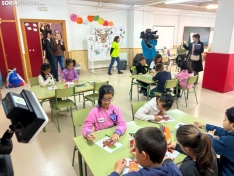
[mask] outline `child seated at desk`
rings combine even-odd
[[[63,83],[68,82],[74,82],[78,81],[78,74],[76,70],[74,68],[76,64],[76,61],[73,59],[68,58],[68,60],[67,58],[65,62],[66,64],[66,69],[63,70],[62,75],[62,81]]]
[[[227,109],[225,113],[225,116],[223,122],[223,128],[215,126],[208,124],[204,124],[200,122],[194,122],[195,126],[200,127],[205,127],[205,129],[208,133],[209,137],[211,138],[212,144],[213,147],[216,153],[216,154],[220,155],[220,160],[218,161],[219,171],[219,176],[229,176],[233,175],[234,171],[234,151],[233,153],[234,145],[234,107],[230,107],[232,108]],[[219,137],[218,140],[215,136]]]
[[[139,63],[136,67],[137,73],[137,75],[141,75],[149,73],[149,68],[147,64],[146,65],[146,61],[145,56],[144,58],[143,56],[139,58]],[[140,93],[146,93],[147,91],[148,90],[144,87],[146,87],[150,84],[145,83],[141,81],[137,81],[142,84],[143,88],[142,86],[139,92]]]
[[[138,130],[134,136],[135,140],[135,152],[131,152],[132,154],[136,156],[136,161],[144,168],[140,169],[138,172],[134,171],[123,175],[125,176],[182,176],[182,175],[178,168],[173,162],[172,160],[165,156],[167,148],[167,143],[164,135],[161,130],[156,127],[146,127]],[[123,157],[122,159],[118,160],[115,165],[114,168],[114,172],[111,173],[110,176],[119,176],[123,171],[126,166],[126,161]]]
[[[114,96],[114,90],[112,86],[110,85],[102,85],[99,90],[98,105],[91,110],[87,118],[86,119],[82,132],[84,137],[91,141],[95,139],[95,137],[93,133],[92,134],[92,129],[94,126],[94,131],[96,131],[116,126],[116,129],[111,137],[111,138],[113,142],[117,142],[119,139],[119,137],[125,133],[127,127],[125,122],[119,109],[119,108],[111,104],[112,101]]]
[[[161,54],[157,54],[153,61],[151,62],[150,67],[149,67],[151,71],[154,70],[155,71],[157,63],[158,64],[162,64],[162,55]]]
[[[38,77],[38,81],[39,85],[44,87],[48,85],[52,85],[55,84],[53,77],[50,73],[51,69],[51,67],[49,63],[44,63],[41,67],[41,72],[39,76]]]
[[[161,115],[161,116],[165,114],[165,111],[167,111],[172,107],[174,100],[173,96],[165,93],[160,96],[162,97],[155,97],[153,98],[143,106],[139,108],[137,112],[135,113],[134,117],[137,119],[148,121],[148,120],[153,121],[159,121],[161,120],[159,116]]]
[[[207,134],[201,132],[198,128],[193,125],[185,125],[180,127],[179,127],[176,133],[176,137],[178,142],[177,144],[170,142],[168,142],[168,149],[171,150],[176,150],[181,153],[185,154],[187,156],[179,167],[180,170],[184,176],[217,176],[218,174],[217,159],[215,151],[212,148],[211,140]]]
[[[151,90],[150,92],[150,96],[152,97],[154,96],[154,92],[158,92],[160,93],[164,92],[164,89],[165,83],[167,80],[171,80],[171,73],[166,71],[164,71],[164,68],[162,64],[157,64],[156,67],[156,72],[159,72],[151,79],[154,81],[158,81],[157,83],[157,87]],[[143,95],[147,96],[146,94]]]

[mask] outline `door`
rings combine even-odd
[[[40,34],[38,30],[38,23],[29,22],[25,22],[24,24],[25,32],[28,48],[29,60],[31,67],[31,69],[32,77],[36,77],[40,74],[40,70],[41,66],[43,63],[42,49],[40,39]]]
[[[2,42],[3,42],[1,35],[1,25],[0,28],[0,70],[2,75],[2,79],[4,83],[6,81],[7,71],[7,67],[5,61],[3,50]]]
[[[17,72],[24,80],[25,78],[23,67],[23,63],[24,63],[21,57],[20,49],[20,45],[17,34],[16,24],[13,22],[3,22],[0,24],[1,28],[3,42],[8,68],[9,69],[17,68]]]
[[[6,5],[0,4],[0,16],[0,20],[15,20],[13,5]],[[0,3],[4,2],[6,1],[2,1],[2,2],[0,0]],[[7,2],[9,2],[8,0]]]

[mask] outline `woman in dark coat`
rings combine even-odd
[[[54,73],[53,72],[54,64],[52,58],[51,43],[51,34],[52,33],[48,32],[45,34],[44,41],[44,46],[46,59],[47,59],[51,66],[51,72],[49,72],[53,75]]]
[[[193,37],[193,43],[190,44],[188,48],[184,43],[183,47],[187,50],[189,50],[188,54],[188,58],[191,62],[192,63],[192,67],[194,72],[194,77],[196,74],[197,76],[200,71],[203,71],[203,69],[202,56],[201,55],[204,51],[203,43],[200,40],[200,35],[198,34],[194,34]],[[199,60],[197,61],[191,61],[190,59],[191,54],[198,55],[199,55]],[[200,49],[194,49],[194,44],[199,44],[201,45]]]

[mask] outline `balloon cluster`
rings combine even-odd
[[[87,25],[87,24],[95,21],[96,22],[100,25],[105,26],[114,26],[114,23],[111,21],[104,20],[103,18],[99,17],[99,15],[93,16],[89,15],[88,14],[87,19],[83,19],[83,18],[76,15],[77,14],[72,14],[71,13],[70,18],[72,22],[76,22],[78,24],[83,24]]]

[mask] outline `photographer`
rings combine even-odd
[[[142,47],[143,55],[146,59],[146,62],[148,66],[148,68],[155,57],[157,53],[156,50],[157,41],[158,37],[159,36],[155,35],[157,31],[153,32],[151,32],[151,29],[146,29],[146,31],[145,32],[141,32],[141,37],[139,38],[142,38],[142,42],[141,43]]]

